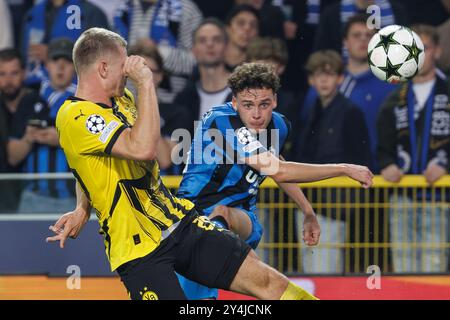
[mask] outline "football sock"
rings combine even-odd
[[[319,299],[306,291],[302,288],[298,286],[291,282],[289,282],[287,287],[280,299],[281,300],[319,300]]]

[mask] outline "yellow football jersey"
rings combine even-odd
[[[137,161],[118,158],[110,154],[113,146],[122,131],[133,125],[137,115],[133,96],[127,90],[124,96],[113,100],[113,107],[72,97],[65,101],[57,114],[56,126],[61,144],[71,169],[77,180],[96,211],[104,239],[106,252],[113,270],[126,262],[146,255],[154,250],[160,243],[162,232],[185,216],[195,206],[189,200],[175,198],[164,186],[159,175],[159,168],[156,161]]]

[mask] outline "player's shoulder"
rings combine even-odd
[[[218,121],[224,120],[226,118],[234,118],[238,116],[237,112],[236,111],[232,106],[231,102],[222,105],[216,106],[212,108],[208,111],[202,115],[201,119],[204,125],[211,125],[213,122]]]
[[[70,120],[76,121],[82,118],[85,118],[93,114],[101,115],[104,112],[106,112],[103,107],[95,103],[72,96],[65,100],[65,101],[58,111],[56,119],[56,126],[59,127],[65,126]]]
[[[275,129],[281,129],[285,130],[290,131],[291,127],[291,123],[287,118],[287,117],[280,113],[275,111],[272,112],[272,117]]]

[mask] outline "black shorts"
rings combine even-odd
[[[177,228],[152,252],[146,256],[133,260],[122,265],[117,270],[127,290],[131,299],[156,299],[170,299],[175,300],[186,299],[175,272],[191,280],[212,288],[229,289],[232,282],[241,265],[251,249],[248,245],[232,232],[223,229],[219,229],[206,218],[194,212],[183,218]]]

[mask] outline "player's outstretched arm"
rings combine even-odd
[[[296,183],[307,182],[312,182],[340,176],[347,176],[361,183],[364,188],[369,188],[372,184],[373,175],[367,167],[350,164],[322,164],[324,165],[311,164],[283,161],[279,159],[270,152],[267,151],[260,154],[250,156],[244,160],[248,165],[257,170],[261,173],[271,177],[278,182],[292,182]]]
[[[158,144],[160,137],[160,118],[156,92],[153,82],[153,76],[151,70],[146,64],[144,59],[138,56],[131,56],[127,58],[124,67],[124,74],[130,78],[134,83],[137,89],[138,93],[137,105],[138,113],[137,119],[132,128],[125,129],[114,144],[112,150],[112,155],[123,158],[134,160],[153,160],[156,156]]]
[[[62,215],[54,225],[48,228],[57,235],[51,237],[47,237],[46,240],[48,242],[53,242],[60,241],[60,248],[64,248],[65,241],[70,237],[75,239],[79,234],[86,223],[89,220],[91,208],[90,203],[87,197],[81,189],[78,183],[76,183],[76,191],[77,203],[76,208],[72,211]]]
[[[303,239],[305,243],[309,246],[313,246],[318,244],[319,242],[321,231],[316,215],[310,203],[307,199],[302,190],[298,186],[297,184],[291,183],[281,183],[279,182],[277,183],[284,192],[294,201],[304,214],[303,229]]]

